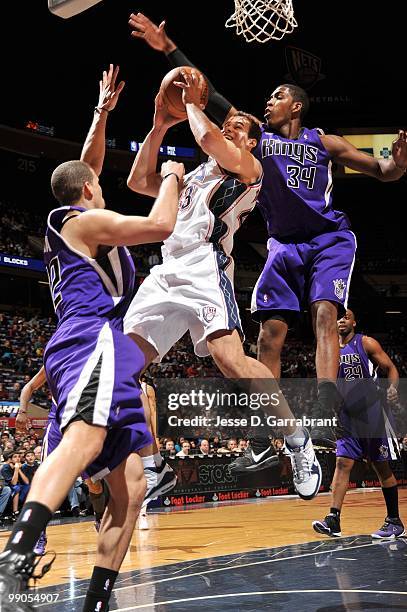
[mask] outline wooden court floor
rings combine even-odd
[[[298,499],[272,498],[245,503],[220,504],[216,506],[148,514],[150,529],[145,531],[135,530],[129,550],[122,566],[122,572],[218,556],[326,539],[312,531],[311,520],[322,519],[329,510],[330,496],[323,494],[308,502]],[[53,550],[58,554],[50,573],[41,580],[40,587],[59,584],[90,577],[94,563],[97,534],[91,521],[67,524],[48,527],[48,550]],[[369,534],[380,527],[386,514],[383,498],[380,490],[348,492],[342,514],[341,526],[343,536]],[[407,488],[399,490],[401,518],[407,523]],[[9,532],[2,532],[0,537],[3,549]]]

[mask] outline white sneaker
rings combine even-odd
[[[291,449],[286,440],[286,447],[289,452],[293,474],[294,486],[299,496],[305,500],[310,500],[316,496],[320,488],[322,477],[322,470],[317,458],[308,432],[306,432],[305,445]]]
[[[145,507],[143,506],[140,512],[140,514],[138,520],[137,526],[139,530],[149,530],[149,525],[146,513]]]
[[[147,487],[143,505],[147,505],[151,500],[155,499],[159,496],[165,494],[175,487],[177,481],[177,477],[173,469],[169,466],[164,459],[160,467],[150,468],[145,468],[144,473],[147,483]]]

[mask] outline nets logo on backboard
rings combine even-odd
[[[309,89],[319,81],[326,77],[320,72],[321,66],[321,59],[305,50],[294,47],[287,46],[285,51],[287,67],[289,71],[287,77],[292,79],[296,84],[305,89]]]

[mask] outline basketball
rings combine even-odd
[[[198,69],[187,66],[177,67],[166,74],[163,79],[160,87],[160,91],[170,114],[175,117],[181,119],[186,119],[187,115],[185,106],[182,101],[182,89],[174,85],[174,81],[185,81],[180,71],[184,71],[190,74],[194,69],[199,76],[202,74]],[[208,85],[204,76],[205,82],[205,86],[202,92],[201,103],[205,108],[208,101]]]

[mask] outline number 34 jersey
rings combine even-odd
[[[48,218],[44,250],[44,259],[49,279],[50,289],[59,326],[70,319],[79,317],[102,318],[109,320],[115,329],[121,330],[123,317],[131,301],[133,294],[135,270],[131,255],[126,247],[112,247],[108,246],[100,248],[101,253],[95,258],[91,258],[70,246],[60,233],[65,219],[71,210],[86,214],[86,209],[78,206],[59,208],[51,211]]]
[[[262,137],[253,154],[262,162],[264,173],[263,183],[258,204],[266,222],[269,235],[280,241],[297,242],[305,242],[314,237],[321,234],[350,228],[350,224],[345,214],[332,208],[332,161],[320,138],[322,131],[317,128],[312,129],[302,128],[298,138],[292,139],[285,138],[278,134],[270,132],[263,126]]]

